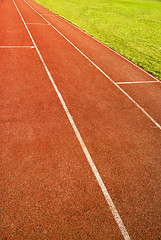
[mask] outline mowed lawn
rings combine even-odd
[[[149,0],[35,0],[39,3],[55,13],[71,22],[92,36],[124,56],[161,80],[161,1]]]

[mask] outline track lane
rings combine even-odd
[[[2,134],[0,139],[1,143],[1,169],[0,173],[1,199],[0,207],[1,211],[0,235],[1,239],[31,239],[56,238],[77,239],[100,238],[105,239],[108,237],[112,239],[115,237],[122,238],[119,230],[92,174],[88,164],[85,158],[58,99],[54,92],[35,49],[30,49],[16,48],[10,49],[0,49],[1,63],[0,69],[1,77],[1,103],[3,107],[1,110],[1,126]],[[15,11],[10,1],[3,2],[13,11]],[[26,32],[25,28],[20,24],[20,30]],[[16,17],[13,21],[17,21]]]
[[[77,56],[69,45],[62,40],[55,32],[53,38],[51,31],[45,27],[41,28],[41,33],[38,26],[30,26],[30,29],[35,39],[52,74],[68,105],[86,143],[105,181],[107,186],[111,186],[110,192],[116,201],[119,210],[130,230],[133,238],[152,238],[160,235],[159,232],[160,227],[158,223],[160,218],[159,213],[159,194],[156,190],[159,189],[160,163],[160,140],[160,131],[157,129],[153,129],[153,125],[133,106],[109,83],[102,81],[102,77],[89,65]],[[25,17],[28,11],[23,8],[23,16]],[[130,219],[133,215],[132,223],[126,218]],[[119,192],[119,201],[116,197]],[[44,37],[48,36],[50,42]],[[57,57],[52,58],[51,53]],[[136,116],[131,119],[131,115]],[[128,188],[132,192],[127,192]],[[41,39],[41,42],[36,40]],[[148,179],[151,179],[149,184]],[[151,195],[152,191],[153,197]]]
[[[14,0],[13,1],[13,2],[20,17],[30,37],[32,42],[35,47],[37,53],[51,82],[58,97],[63,108],[72,127],[79,143],[90,166],[94,175],[95,175],[97,181],[107,202],[115,220],[124,238],[124,239],[129,240],[130,238],[128,233],[121,219],[117,210],[114,205],[112,200],[105,186],[97,169],[83,140],[76,125],[75,124],[72,117],[60,92],[57,87],[47,66],[36,44],[30,31],[25,22],[24,18],[23,18],[21,13]],[[47,25],[51,26],[50,24]]]
[[[1,1],[0,4],[0,18],[1,22],[0,37],[0,46],[27,46],[31,44],[31,43],[30,39],[27,33],[23,29],[23,24],[21,20],[17,14],[13,9],[11,4],[6,5],[5,1]],[[7,12],[10,13],[10,17],[9,18],[7,13],[6,15]],[[14,21],[12,20],[15,19]]]

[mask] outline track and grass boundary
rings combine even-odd
[[[82,1],[74,0],[66,1],[68,0],[60,0],[59,2],[55,0],[35,0],[37,2],[81,29],[89,34],[109,47],[122,55],[154,76],[161,80],[161,68],[160,70],[161,62],[160,58],[161,50],[161,33],[158,32],[161,27],[161,2],[149,0],[131,0],[125,1],[121,0],[107,1],[103,0],[101,1],[95,0],[89,3],[87,0]]]

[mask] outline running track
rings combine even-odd
[[[160,230],[160,194],[161,118],[161,85],[159,81],[150,75],[64,20],[48,11],[31,0],[0,0],[0,68],[1,100],[0,127],[1,131],[0,192],[0,239],[149,239],[161,239]]]

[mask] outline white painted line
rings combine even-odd
[[[161,131],[161,126],[149,115],[151,114],[149,114],[129,95],[117,84],[99,67],[88,57],[77,47],[66,37],[56,28],[46,19],[36,10],[29,4],[24,0],[25,3],[31,8],[42,18],[57,32],[69,43],[83,56],[95,67],[108,79],[124,94],[143,112]]]
[[[34,45],[42,63],[51,82],[55,90],[62,105],[64,110],[73,129],[77,138],[84,153],[95,176],[98,183],[107,202],[115,220],[125,240],[130,240],[130,237],[125,227],[117,210],[106,188],[98,171],[83,140],[73,119],[65,103],[63,98],[56,85],[47,67],[39,50],[22,16],[14,0],[12,0],[19,14],[32,41]]]
[[[0,48],[35,48],[35,46],[0,46]]]
[[[119,85],[124,84],[142,84],[155,83],[160,83],[157,81],[138,81],[136,82],[117,82],[115,83]]]

